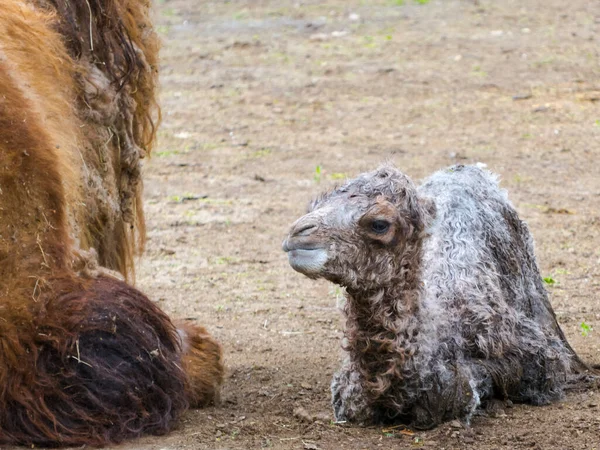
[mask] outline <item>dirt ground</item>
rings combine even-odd
[[[164,40],[161,69],[163,121],[158,148],[145,170],[149,247],[139,265],[138,284],[169,313],[205,325],[223,344],[228,372],[221,406],[187,412],[179,428],[167,436],[146,438],[125,444],[122,449],[369,449],[388,448],[483,449],[600,449],[600,392],[570,394],[562,402],[546,407],[519,405],[475,418],[468,429],[455,422],[427,432],[331,424],[329,381],[340,362],[341,319],[335,304],[342,291],[327,282],[313,282],[292,271],[280,246],[290,224],[305,210],[306,203],[321,191],[389,159],[416,180],[450,164],[482,162],[500,175],[515,205],[532,230],[543,275],[548,278],[553,305],[570,342],[585,360],[600,364],[600,171],[598,167],[600,130],[600,6],[590,0],[433,0],[429,1],[351,0],[270,0],[240,1],[158,0],[155,23]]]

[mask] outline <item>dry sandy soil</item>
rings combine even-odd
[[[425,432],[377,427],[340,426],[331,423],[329,380],[339,364],[342,320],[335,304],[342,291],[326,282],[313,282],[292,271],[280,246],[289,225],[302,214],[308,201],[321,191],[389,159],[417,181],[440,168],[457,163],[483,162],[502,176],[502,183],[535,236],[542,275],[556,281],[548,286],[557,315],[572,345],[586,360],[600,364],[600,171],[598,167],[600,128],[600,7],[591,0],[433,0],[429,2],[377,0],[242,1],[158,0],[155,23],[164,40],[161,69],[163,121],[158,148],[145,169],[149,245],[138,269],[138,284],[169,313],[205,325],[223,344],[228,372],[221,406],[187,412],[179,428],[167,436],[146,438],[126,444],[122,449],[368,449],[387,448],[484,449],[600,449],[600,392],[569,394],[562,402],[544,407],[517,405],[475,418],[467,429],[456,422]],[[301,406],[306,417],[293,413]]]

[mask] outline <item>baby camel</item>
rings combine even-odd
[[[335,417],[337,421],[371,422],[392,421],[408,423],[417,428],[429,428],[454,417],[468,420],[477,409],[495,398],[541,405],[560,398],[566,383],[591,369],[581,361],[569,345],[555,318],[536,263],[531,235],[491,173],[473,166],[456,166],[437,172],[417,189],[410,179],[391,165],[383,165],[376,171],[364,174],[313,202],[308,213],[294,223],[283,247],[293,268],[311,278],[323,277],[346,288],[347,295],[343,309],[346,319],[344,346],[346,361],[331,383]]]

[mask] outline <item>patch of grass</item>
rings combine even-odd
[[[286,63],[286,64],[290,62],[290,55],[284,52],[279,51],[277,52],[272,53],[272,56],[277,62]]]
[[[523,176],[519,174],[515,174],[513,177],[514,182],[517,183],[526,183],[532,181],[532,177],[524,176]]]
[[[166,151],[161,151],[154,153],[155,156],[160,158],[162,157],[166,157],[183,154],[188,152],[177,150],[164,150]]]
[[[556,57],[552,56],[548,56],[548,57],[543,58],[535,62],[534,61],[534,66],[539,67],[552,64],[557,61]]]
[[[580,328],[582,336],[587,337],[592,330],[593,332],[593,328],[584,321],[582,321],[580,325]]]
[[[524,203],[520,206],[531,209],[535,209],[543,211],[547,208],[546,206],[542,205],[534,204]]]
[[[255,151],[250,154],[250,157],[255,158],[260,158],[265,157],[271,154],[272,152],[273,151],[269,148],[268,148],[264,147],[266,148],[262,148],[259,150]]]
[[[332,173],[330,176],[331,180],[345,180],[347,177],[348,176],[344,173]]]
[[[487,77],[488,74],[482,69],[480,65],[474,65],[472,69],[472,74],[476,76],[483,77]]]
[[[555,279],[550,276],[548,276],[543,278],[544,283],[550,286],[552,286],[556,284],[557,283]]]
[[[220,265],[227,265],[233,263],[231,262],[235,262],[235,260],[233,257],[225,256],[221,256],[223,257],[219,257],[215,258],[215,264]]]
[[[373,36],[364,36],[364,46],[368,48],[375,48],[377,45]]]
[[[206,196],[201,196],[190,193],[184,193],[186,194],[178,195],[174,195],[170,197],[169,198],[170,201],[178,203],[182,203],[188,201],[206,200]]]
[[[201,146],[201,150],[212,150],[218,148],[220,145],[216,143],[203,143]]]
[[[321,165],[317,165],[315,169],[314,176],[313,178],[316,183],[320,183],[322,176],[322,167]]]
[[[170,30],[170,26],[166,25],[160,25],[156,27],[156,30],[158,34],[162,34],[164,35],[168,34]]]
[[[330,288],[329,292],[332,297],[336,300],[336,302],[343,300],[345,297],[345,293],[344,289],[338,286],[333,286],[335,287]]]
[[[428,4],[430,0],[412,0],[416,3],[422,5]]]
[[[205,198],[201,198],[197,201],[207,204],[218,205],[229,205],[234,204],[232,200],[217,199]]]
[[[248,16],[248,11],[244,10],[241,10],[234,14],[233,18],[235,19],[233,20],[242,20],[247,18]]]

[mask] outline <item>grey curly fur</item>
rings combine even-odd
[[[469,419],[478,408],[495,398],[542,405],[560,398],[565,384],[577,374],[591,370],[577,356],[567,342],[555,318],[536,263],[532,239],[526,224],[519,219],[504,190],[500,189],[495,175],[474,166],[456,166],[437,172],[418,188],[403,174],[388,163],[372,173],[364,174],[313,202],[308,213],[294,224],[284,246],[295,269],[313,278],[322,277],[346,287],[347,295],[343,310],[346,320],[344,347],[346,359],[341,370],[334,376],[331,387],[336,420],[363,422],[399,421],[412,424],[415,428],[428,428],[454,418]],[[378,232],[372,223],[383,220],[390,225],[385,232]]]

